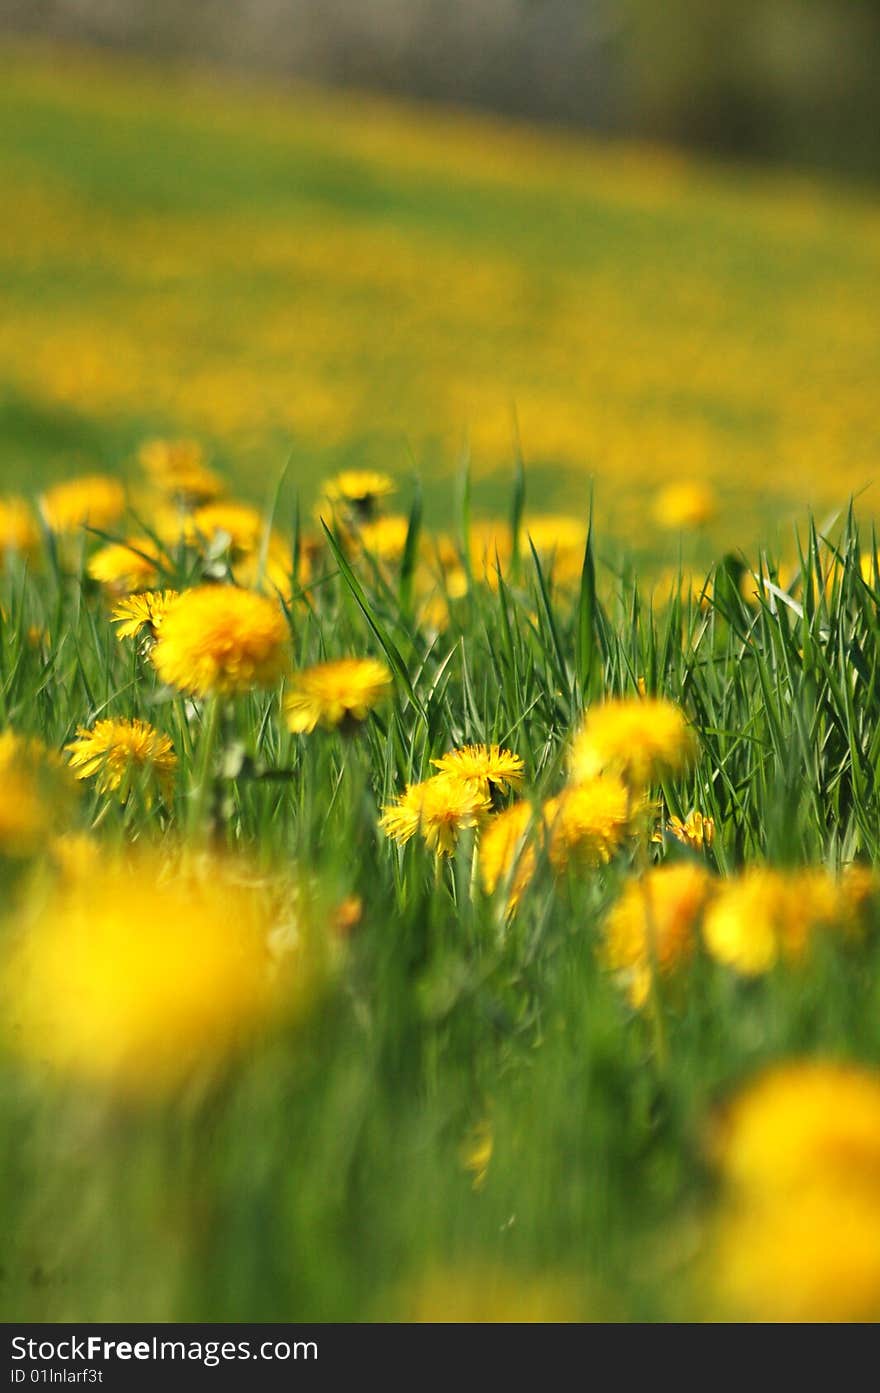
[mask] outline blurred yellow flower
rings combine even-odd
[[[681,482],[669,485],[658,493],[654,505],[654,519],[663,528],[672,530],[696,528],[704,525],[713,519],[717,511],[715,495],[708,485],[700,482]]]
[[[797,961],[805,956],[813,930],[836,922],[844,929],[850,926],[851,914],[838,885],[831,876],[818,869],[787,874],[756,866],[722,884],[706,915],[703,932],[707,949],[714,958],[747,976],[759,975],[770,970],[778,960]]]
[[[224,538],[228,540],[228,546],[234,555],[249,554],[259,548],[267,529],[267,522],[261,513],[250,505],[232,500],[210,503],[197,509],[186,522],[184,534],[189,545],[211,548]]]
[[[524,773],[524,762],[521,757],[496,744],[488,745],[471,745],[458,748],[432,760],[432,764],[442,773],[479,784],[488,793],[490,784],[501,791],[515,790],[522,784]]]
[[[36,898],[29,919],[11,939],[5,965],[6,1012],[14,1048],[35,1063],[135,1097],[158,1097],[186,1081],[195,1070],[215,1065],[265,1023],[281,998],[266,946],[274,918],[267,897],[214,862],[202,874],[175,872],[158,855],[131,850],[124,860],[112,859],[83,878],[58,882],[46,901]]]
[[[175,498],[186,507],[195,507],[220,497],[226,491],[223,482],[204,464],[204,453],[199,443],[192,440],[152,440],[144,443],[139,452],[139,460],[154,486],[170,497]]]
[[[673,777],[687,770],[696,758],[698,747],[696,735],[679,706],[665,699],[636,697],[609,701],[588,709],[581,729],[575,737],[571,751],[570,768],[572,782],[578,784],[607,770],[615,770],[631,787],[642,788],[667,777]]]
[[[132,538],[123,543],[111,543],[98,550],[88,561],[86,571],[93,579],[117,592],[130,592],[153,587],[158,577],[159,550],[154,540],[148,538]]]
[[[16,497],[0,498],[0,566],[3,561],[3,553],[14,552],[29,554],[37,549],[40,539],[39,529],[32,511],[25,499]]]
[[[157,784],[165,797],[169,797],[178,763],[171,740],[148,723],[138,719],[105,719],[97,722],[91,727],[78,727],[76,739],[65,746],[74,775],[81,780],[95,778],[97,791],[101,793],[116,793],[122,801],[136,788],[142,789],[147,800],[151,801],[153,784]]]
[[[361,525],[356,533],[357,539],[364,551],[377,560],[388,563],[399,563],[404,555],[409,529],[409,518],[403,515],[392,515],[376,518]]]
[[[547,829],[549,859],[556,870],[564,870],[572,859],[578,863],[593,867],[607,863],[619,848],[630,829],[635,811],[629,790],[617,776],[611,774],[585,780],[577,786],[570,787],[544,804],[543,816]]]
[[[40,498],[40,508],[45,521],[51,531],[61,534],[72,533],[85,525],[103,531],[117,523],[126,509],[126,497],[123,485],[116,479],[107,476],[96,475],[82,477],[53,485]]]
[[[419,831],[429,848],[439,855],[449,855],[454,852],[460,831],[479,827],[491,810],[490,798],[479,785],[441,773],[424,782],[409,786],[395,803],[384,808],[380,826],[386,835],[403,845]]]
[[[349,510],[357,517],[362,520],[373,516],[379,501],[395,492],[396,486],[389,475],[373,471],[348,470],[341,473],[326,481],[323,487],[323,495],[332,508],[339,507],[343,512]]]
[[[629,881],[605,921],[600,954],[604,967],[619,975],[633,1005],[641,1007],[649,997],[653,973],[669,974],[692,955],[696,947],[698,922],[711,892],[713,881],[703,867],[696,864],[678,863],[654,867],[639,879]]]
[[[356,728],[387,695],[392,681],[390,672],[384,664],[372,658],[347,658],[315,665],[295,673],[283,703],[288,728],[295,733],[312,733],[318,725],[328,728],[340,727],[347,731]]]
[[[543,830],[542,823],[529,801],[521,801],[490,818],[482,831],[479,850],[479,861],[482,884],[487,894],[493,895],[501,882],[509,882],[507,905],[509,911],[515,908],[534,873],[537,863],[536,844]]]
[[[63,761],[57,753],[48,749],[41,740],[8,729],[0,732],[0,782],[2,789],[0,800],[0,853],[14,857],[27,857],[44,847],[47,834],[65,817],[72,791],[72,784]]]
[[[227,585],[205,585],[182,593],[165,611],[150,658],[163,682],[199,698],[212,695],[233,696],[258,687],[274,687],[288,667],[288,627],[283,613],[277,602],[256,593]]]
[[[154,638],[164,617],[172,603],[180,597],[177,591],[168,589],[161,591],[148,591],[131,595],[116,602],[111,614],[111,621],[117,626],[116,635],[119,640],[135,637],[146,627]]]

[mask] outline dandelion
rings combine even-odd
[[[493,895],[500,884],[508,885],[507,907],[509,912],[515,909],[534,874],[537,863],[537,843],[541,838],[542,825],[529,802],[521,801],[489,819],[482,832],[479,850],[479,864],[482,883],[486,894]]]
[[[478,785],[443,774],[439,774],[424,782],[409,786],[394,804],[384,807],[380,825],[386,835],[403,845],[419,831],[428,847],[439,855],[450,855],[455,851],[460,831],[479,827],[491,810],[490,797]]]
[[[226,585],[207,585],[184,592],[164,612],[151,659],[162,681],[195,697],[234,696],[258,687],[273,687],[287,668],[288,627],[279,604],[254,592]]]
[[[409,519],[401,514],[391,516],[381,517],[365,523],[358,529],[357,539],[365,552],[379,561],[391,564],[399,563],[403,558],[409,533]]]
[[[323,490],[324,498],[331,508],[331,512],[346,515],[361,523],[375,517],[380,501],[395,492],[396,486],[388,475],[372,471],[353,471],[344,471],[325,482]]]
[[[516,789],[522,784],[525,766],[521,757],[496,744],[488,745],[471,745],[458,748],[432,760],[432,764],[441,772],[479,785],[484,791],[489,792],[491,786],[502,792]]]
[[[633,811],[630,792],[620,778],[611,775],[588,780],[576,787],[571,787],[544,804],[543,817],[547,827],[548,851],[551,863],[558,872],[564,870],[572,859],[591,867],[606,864],[620,847],[632,825]]]
[[[36,522],[30,507],[24,499],[15,497],[0,498],[0,565],[5,553],[14,552],[26,555],[34,552],[38,548],[40,537]]]
[[[572,747],[570,765],[572,782],[578,784],[606,770],[614,770],[632,787],[639,788],[682,773],[693,763],[697,753],[696,736],[680,707],[664,699],[638,697],[615,700],[590,708]]]
[[[768,972],[779,960],[798,961],[804,957],[812,934],[817,928],[845,918],[845,904],[833,879],[824,873],[811,871],[787,875],[763,868],[752,868],[735,879],[724,883],[706,915],[703,932],[707,949],[716,960],[747,976],[756,976]]]
[[[702,866],[681,863],[660,866],[649,871],[638,881],[630,881],[606,918],[600,955],[604,966],[619,976],[634,1006],[642,1007],[649,998],[654,972],[667,976],[694,953],[697,941],[697,926],[711,889],[711,879]]]
[[[155,638],[166,613],[170,607],[179,597],[177,591],[169,589],[161,591],[148,591],[131,595],[115,604],[111,614],[111,621],[117,626],[116,635],[119,640],[136,637],[145,629],[149,630],[151,638]]]
[[[93,579],[117,592],[130,592],[153,587],[157,578],[160,553],[156,543],[149,538],[135,538],[123,543],[112,543],[103,547],[90,558],[87,564],[87,572]]]
[[[234,556],[246,555],[258,549],[266,531],[266,521],[258,510],[246,504],[234,501],[220,501],[198,508],[187,522],[184,532],[187,543],[212,549],[224,541]]]
[[[151,801],[150,785],[157,782],[166,798],[170,793],[177,766],[177,758],[171,740],[148,723],[138,719],[106,719],[97,722],[91,727],[78,727],[76,739],[65,747],[76,778],[82,780],[94,778],[99,793],[115,793],[123,801],[135,786],[144,787],[147,801]]]
[[[698,528],[711,521],[717,510],[715,497],[708,485],[698,482],[683,482],[669,485],[658,494],[654,506],[654,518],[661,527],[671,530]]]
[[[716,1298],[727,1313],[765,1320],[866,1320],[880,1317],[880,1076],[866,1069],[825,1060],[792,1061],[769,1069],[733,1099],[715,1119],[710,1136],[712,1153],[724,1182],[723,1205],[711,1239],[711,1275]]]
[[[59,534],[73,533],[86,526],[102,531],[114,525],[123,514],[126,504],[125,490],[118,480],[101,475],[83,477],[54,485],[43,494],[40,500],[40,507],[45,521],[50,530]]]
[[[204,453],[199,443],[192,440],[167,441],[153,440],[144,443],[139,452],[140,462],[154,486],[187,507],[196,507],[219,498],[226,491],[222,481],[204,463]]]
[[[714,841],[715,827],[714,821],[697,810],[692,810],[684,820],[672,815],[667,824],[667,829],[671,835],[684,845],[695,851],[701,851],[711,847]]]
[[[0,735],[0,853],[17,858],[30,856],[41,848],[53,826],[66,813],[70,789],[62,761],[37,738],[23,736],[12,730],[4,730]]]
[[[387,694],[392,681],[390,672],[384,664],[374,659],[347,658],[311,666],[296,673],[284,704],[285,715],[289,729],[295,733],[312,733],[318,725],[351,731],[364,722],[369,714]]]
[[[200,874],[170,873],[166,859],[131,850],[124,860],[114,858],[82,879],[60,880],[47,901],[35,901],[29,922],[13,944],[5,965],[6,1015],[12,1021],[14,1046],[27,1058],[47,1068],[132,1097],[148,1099],[171,1092],[197,1072],[211,1068],[243,1044],[271,1017],[280,999],[270,967],[267,943],[274,920],[269,900],[214,861]]]

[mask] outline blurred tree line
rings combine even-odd
[[[0,0],[0,26],[8,31],[67,38],[190,60],[229,63],[252,70],[290,73],[320,81],[383,89],[711,149],[724,153],[822,167],[863,176],[880,175],[877,66],[880,59],[880,0],[235,0]]]

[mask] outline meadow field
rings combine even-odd
[[[0,907],[2,1315],[6,1320],[397,1321],[872,1320],[880,1316],[880,577],[872,484],[880,449],[879,195],[362,98],[277,92],[57,50],[0,53],[0,450]]]

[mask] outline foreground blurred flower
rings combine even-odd
[[[347,658],[312,666],[295,673],[284,702],[284,709],[288,728],[295,733],[311,733],[319,725],[328,728],[339,727],[347,731],[355,729],[388,693],[392,680],[390,672],[384,664],[374,659]]]
[[[85,526],[103,530],[115,524],[123,514],[126,504],[125,490],[119,480],[95,474],[57,484],[46,491],[40,499],[40,508],[49,530],[60,534],[71,533]]]
[[[722,1207],[712,1233],[710,1276],[713,1292],[725,1315],[765,1320],[872,1320],[880,1317],[880,1076],[866,1069],[825,1061],[799,1061],[772,1068],[732,1101],[715,1121],[711,1136],[713,1154],[725,1184]]]
[[[39,544],[39,531],[30,507],[24,499],[15,497],[0,498],[0,565],[5,552],[13,552],[28,554],[36,550]]]
[[[759,975],[770,970],[778,960],[799,961],[804,957],[814,930],[838,922],[844,929],[854,927],[852,909],[831,876],[822,871],[810,870],[787,874],[759,867],[746,871],[737,878],[722,883],[717,896],[707,913],[703,929],[707,949],[714,958],[746,976]]]
[[[174,872],[154,854],[133,851],[123,860],[113,860],[81,879],[57,883],[46,900],[35,901],[29,919],[12,940],[5,965],[6,1012],[14,1048],[34,1062],[135,1097],[160,1096],[185,1081],[195,1069],[213,1066],[254,1034],[297,985],[296,970],[281,977],[272,971],[266,943],[273,925],[273,902],[264,892],[215,861],[198,873]],[[297,965],[295,952],[284,961]]]
[[[409,786],[395,803],[384,808],[380,825],[385,834],[403,845],[419,831],[429,848],[441,855],[449,855],[454,852],[461,830],[479,827],[491,810],[490,797],[478,785],[439,773],[425,782]]]
[[[507,884],[507,912],[514,910],[534,874],[537,863],[537,847],[543,825],[529,801],[521,801],[491,818],[486,824],[481,837],[479,852],[480,873],[484,890],[492,896],[500,884]]]
[[[664,699],[638,697],[614,700],[590,708],[574,741],[571,754],[571,778],[573,783],[580,783],[608,769],[616,771],[630,785],[638,789],[683,772],[695,761],[698,747],[696,736],[680,707]]]
[[[477,784],[487,793],[492,785],[500,791],[514,790],[522,784],[524,773],[524,762],[521,757],[493,743],[493,745],[471,745],[458,748],[432,760],[432,764],[441,772]]]
[[[712,880],[703,867],[695,864],[680,863],[655,867],[638,880],[629,882],[605,921],[601,957],[604,967],[619,975],[633,1005],[640,1008],[649,999],[654,974],[667,975],[692,955],[697,943],[697,926],[712,887]]]
[[[162,681],[196,697],[237,695],[258,687],[273,687],[288,667],[288,630],[284,615],[277,602],[256,593],[226,585],[207,585],[183,592],[165,611],[151,657]]]
[[[138,636],[143,629],[148,629],[154,638],[163,619],[172,603],[180,597],[177,591],[168,589],[161,591],[147,591],[129,596],[115,604],[111,614],[111,621],[117,626],[116,635],[119,640]]]
[[[158,573],[159,550],[151,538],[133,538],[124,543],[112,543],[103,547],[90,558],[87,564],[87,572],[96,581],[118,592],[135,591],[149,587],[155,583]]]
[[[95,777],[98,793],[116,793],[123,801],[135,787],[143,789],[147,802],[151,801],[153,783],[157,783],[166,799],[170,794],[177,765],[177,758],[171,740],[148,723],[137,719],[106,719],[96,722],[93,727],[78,727],[76,739],[65,747],[69,755],[70,764],[79,780]]]
[[[578,786],[565,789],[560,795],[546,802],[542,811],[547,830],[549,859],[557,871],[564,870],[572,859],[577,864],[595,867],[607,863],[622,844],[632,825],[634,810],[630,792],[621,780],[613,775],[588,779]]]
[[[714,517],[717,510],[715,497],[708,485],[698,482],[683,482],[669,485],[657,495],[654,506],[654,518],[661,527],[673,530],[692,528],[704,525]]]

